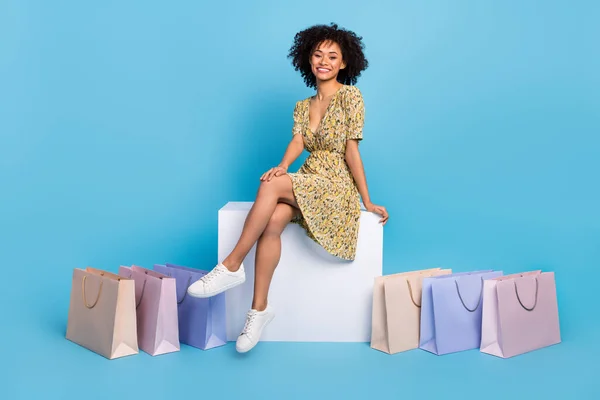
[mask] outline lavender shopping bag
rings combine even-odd
[[[424,279],[422,288],[420,348],[438,355],[478,348],[481,342],[482,306],[482,293],[484,280],[503,276],[501,271],[484,270],[432,277]]]
[[[484,304],[482,314],[482,335],[480,351],[503,358],[508,358],[545,347],[560,343],[561,339],[554,272],[532,271],[519,274],[510,275],[485,281],[484,288]]]
[[[161,265],[156,264],[153,270],[175,278],[177,295],[179,328],[179,338],[182,343],[205,350],[227,344],[226,329],[226,306],[224,293],[208,298],[195,298],[187,294],[187,290],[190,285],[209,272],[205,271],[171,264]]]
[[[133,279],[135,283],[135,298],[138,342],[140,349],[153,356],[180,351],[178,326],[176,283],[174,279],[160,273],[137,266],[127,267],[122,265],[119,269],[119,275],[126,278]]]

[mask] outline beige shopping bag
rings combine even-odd
[[[449,274],[453,271],[449,269],[434,268],[423,270],[406,272],[378,277],[375,281],[373,295],[373,302],[371,348],[392,354],[417,348],[419,344],[420,314],[421,295],[423,278],[428,277]]]
[[[109,359],[113,359],[138,353],[135,292],[134,280],[121,277],[112,273],[88,267],[84,269],[74,269],[72,283],[66,338]]]

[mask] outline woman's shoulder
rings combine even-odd
[[[300,107],[305,105],[309,103],[312,96],[310,96],[305,98],[304,98],[297,101],[296,103],[296,107]]]
[[[294,106],[295,111],[298,111],[304,107],[304,106],[310,98],[305,98],[307,99],[301,99],[296,101],[295,104],[295,108]]]
[[[346,85],[343,89],[342,97],[343,99],[342,103],[344,107],[354,107],[359,104],[363,104],[363,97],[361,91],[357,86],[351,85]]]
[[[362,97],[362,93],[360,89],[356,86],[352,85],[344,85],[345,87],[343,88],[345,93],[346,97]]]

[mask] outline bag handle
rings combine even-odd
[[[536,275],[535,279],[536,285],[535,296],[535,300],[534,305],[530,308],[526,307],[521,300],[519,294],[516,282],[516,280],[513,280],[514,285],[515,289],[515,293],[518,301],[523,309],[530,312],[534,310],[537,305],[539,284],[538,278]]]
[[[188,281],[186,285],[186,289],[183,296],[181,300],[177,300],[177,304],[179,305],[182,304],[185,299],[187,295],[187,290],[189,287],[191,283],[192,275],[190,274]],[[172,277],[172,275],[170,271],[168,274],[167,272],[167,276]]]
[[[110,272],[90,267],[86,267],[84,271],[90,274],[113,280],[120,281],[121,276],[118,275]]]
[[[462,304],[465,309],[470,312],[475,312],[479,307],[481,303],[484,280],[482,276],[481,278],[481,285],[479,299],[475,308],[471,309],[466,305],[462,297],[457,280],[454,281],[456,287],[457,293]]]
[[[412,287],[409,280],[408,279],[406,280],[409,291],[409,295],[411,300],[415,307],[420,308],[421,308],[421,304],[417,304],[414,299],[412,288]]]
[[[499,281],[509,280],[514,279],[519,277],[521,278],[527,276],[537,275],[541,274],[541,270],[536,270],[538,271],[532,271],[513,274],[500,276],[492,279],[492,280]]]
[[[184,293],[184,295],[180,301],[178,300],[177,304],[179,305],[182,304],[185,299],[187,295],[187,290],[189,287],[191,283],[192,276],[190,275],[188,279],[188,281],[186,285],[186,289]]]
[[[418,308],[421,308],[421,304],[417,304],[415,300],[414,299],[412,288],[410,281],[407,276],[406,280],[409,291],[410,298],[414,306]],[[442,270],[440,269],[436,270],[431,270],[417,271],[418,275],[420,276],[426,274],[428,274],[422,277],[424,278],[427,277],[436,277],[436,275],[431,275],[429,274],[440,271]],[[438,276],[444,276],[442,275],[437,275]]]
[[[126,267],[132,271],[139,272],[143,272],[149,276],[152,277],[156,278],[161,279],[166,276],[166,274],[158,272],[154,270],[147,269],[136,265],[132,265],[131,267]]]
[[[142,291],[140,298],[137,302],[136,305],[136,309],[138,309],[141,303],[144,296],[146,284],[147,282],[147,276],[146,276],[144,280]],[[133,277],[133,272],[132,269],[129,278],[132,279]],[[148,274],[148,271],[144,271],[145,275],[149,275]],[[159,278],[162,279],[162,277]]]
[[[85,289],[85,284],[87,276],[88,275],[84,275],[82,281],[82,296],[84,304],[86,308],[91,309],[95,307],[96,306],[102,291],[104,281],[102,279],[100,285],[100,286],[96,300],[94,301],[92,305],[89,305],[86,298]],[[103,274],[100,275],[103,276]]]

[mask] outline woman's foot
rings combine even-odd
[[[236,350],[241,353],[247,352],[253,348],[259,342],[263,329],[272,321],[275,316],[275,314],[271,306],[269,304],[264,311],[259,311],[252,309],[248,312],[246,322],[244,327],[236,342]]]
[[[214,269],[200,279],[189,286],[187,292],[190,296],[198,298],[205,298],[214,296],[245,282],[245,271],[242,263],[237,271],[233,272],[231,271],[220,262]]]

